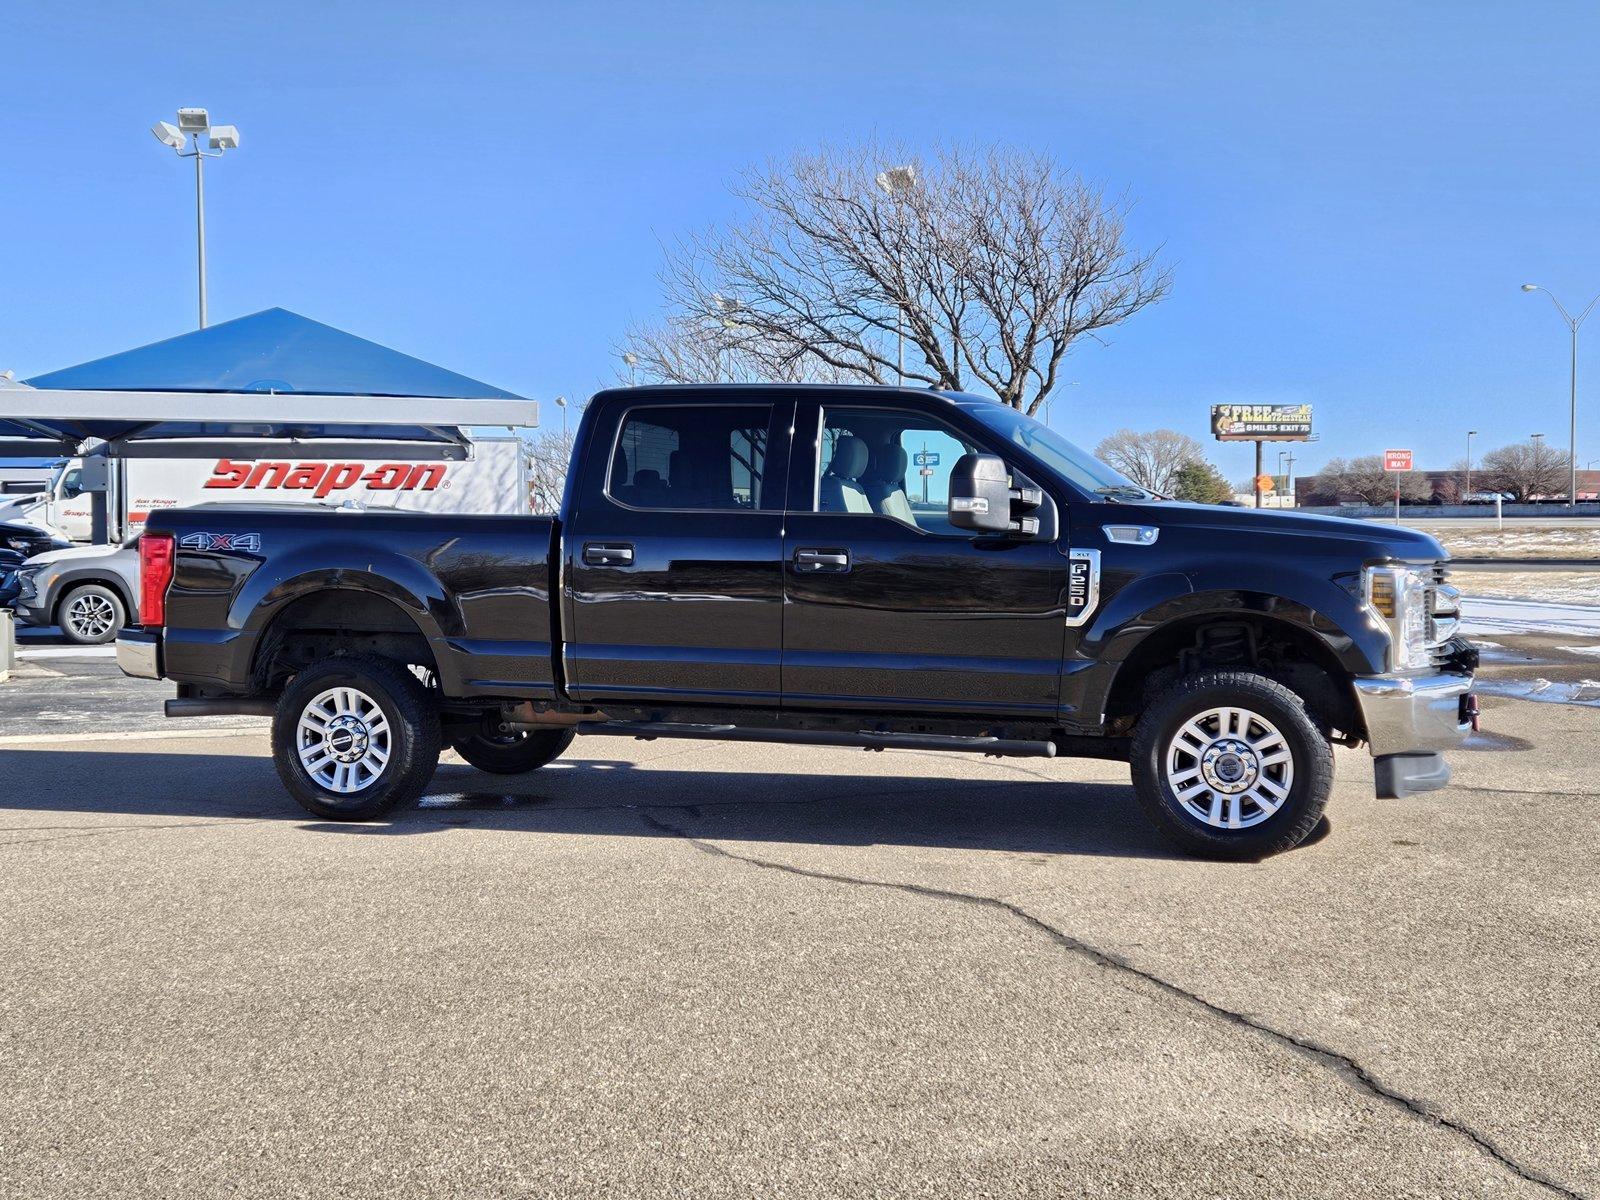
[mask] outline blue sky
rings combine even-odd
[[[244,146],[207,173],[212,321],[280,305],[533,397],[585,394],[614,379],[613,346],[630,322],[656,314],[661,241],[737,213],[726,186],[744,166],[822,144],[875,136],[915,143],[1000,140],[1048,152],[1135,200],[1134,237],[1165,246],[1177,283],[1172,298],[1073,356],[1051,422],[1087,446],[1119,426],[1174,426],[1204,439],[1210,402],[1313,402],[1322,437],[1300,464],[1409,444],[1431,465],[1454,461],[1473,427],[1481,449],[1541,431],[1566,444],[1566,331],[1544,297],[1517,291],[1533,279],[1579,307],[1600,289],[1600,71],[1600,9],[1585,4],[797,3],[405,3],[80,3],[7,7],[0,17],[0,116],[7,159],[0,195],[0,364],[24,377],[181,332],[194,324],[192,177],[146,130],[184,104],[240,126]],[[1600,317],[1580,357],[1580,463],[1600,456]],[[1248,447],[1215,448],[1230,478],[1248,474]]]

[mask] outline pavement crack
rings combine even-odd
[[[656,832],[681,839],[700,852],[759,868],[830,883],[892,891],[1002,912],[1028,925],[1062,948],[1101,967],[1130,976],[1161,993],[1192,1006],[1221,1021],[1247,1029],[1331,1071],[1352,1086],[1414,1118],[1466,1141],[1513,1175],[1569,1200],[1589,1199],[1536,1168],[1521,1163],[1480,1130],[1440,1113],[1432,1106],[1382,1082],[1353,1057],[1304,1036],[1286,1032],[1253,1015],[1228,1008],[1109,951],[1074,937],[1009,900],[918,884],[871,879],[806,868],[733,852],[641,809],[640,820]]]

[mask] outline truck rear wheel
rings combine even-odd
[[[1131,763],[1133,781],[1140,803],[1158,830],[1184,850],[1213,858],[1256,859],[1293,848],[1308,836],[1320,820],[1331,790],[1333,774],[1332,748],[1298,696],[1279,683],[1247,671],[1211,671],[1184,678],[1143,715],[1133,733]]]
[[[371,820],[417,799],[433,777],[441,748],[438,711],[422,685],[404,666],[386,659],[342,656],[322,661],[295,676],[277,704],[272,733],[275,766],[285,786],[300,804],[315,815],[331,820]]]
[[[517,731],[503,735],[475,734],[453,739],[451,745],[458,755],[473,767],[488,773],[510,775],[530,772],[551,762],[569,747],[575,736],[571,729]]]

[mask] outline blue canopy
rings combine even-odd
[[[31,387],[47,389],[171,391],[518,399],[514,394],[282,309],[274,308],[29,379]]]
[[[289,438],[305,442],[445,444],[457,454],[466,443],[459,427],[469,424],[533,424],[537,406],[509,392],[279,308],[275,308],[33,378],[26,385],[0,391],[0,450],[16,454],[55,449],[69,454],[88,439],[101,439],[121,454],[181,452],[183,444],[233,439]]]

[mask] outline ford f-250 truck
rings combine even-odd
[[[420,796],[446,743],[480,769],[513,774],[548,764],[582,733],[1126,759],[1143,809],[1170,840],[1195,853],[1250,858],[1296,846],[1317,825],[1332,787],[1332,742],[1370,747],[1378,793],[1394,799],[1448,783],[1442,754],[1475,726],[1474,651],[1462,638],[1441,545],[1422,533],[1356,521],[1173,502],[1146,491],[1014,409],[976,396],[886,388],[722,385],[605,390],[586,407],[559,516],[520,517],[205,506],[153,513],[142,543],[142,626],[119,637],[118,660],[129,675],[177,681],[167,714],[271,713],[275,762],[288,791],[320,817],[370,820]]]

